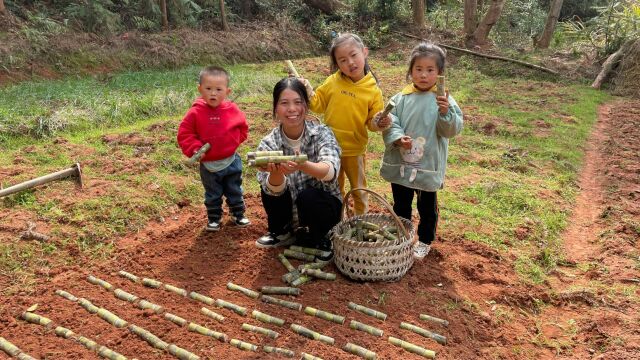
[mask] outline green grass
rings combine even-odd
[[[66,262],[73,247],[88,258],[107,259],[113,250],[112,241],[125,234],[143,229],[149,221],[161,218],[172,206],[184,200],[196,205],[202,204],[202,190],[197,170],[184,165],[175,137],[179,121],[196,96],[196,76],[199,68],[189,67],[172,71],[147,71],[53,81],[28,82],[0,89],[0,148],[0,168],[19,168],[24,170],[0,181],[6,186],[80,162],[90,188],[77,198],[59,195],[74,191],[71,184],[62,182],[0,199],[0,210],[5,213],[26,212],[47,223],[58,241],[46,248],[23,244],[0,248],[0,274],[11,277],[12,282],[28,283],[41,260],[58,256],[57,264]],[[559,242],[576,190],[575,182],[587,136],[596,119],[597,105],[609,99],[607,95],[584,86],[530,78],[489,77],[462,60],[458,66],[449,68],[447,74],[451,92],[466,114],[465,127],[460,136],[451,140],[447,181],[444,191],[439,193],[442,237],[460,237],[486,244],[502,252],[514,252],[516,260],[512,266],[525,282],[540,283],[563,256]],[[243,157],[274,125],[271,115],[271,93],[274,83],[284,75],[282,63],[231,66],[233,96],[246,113],[250,126],[250,140],[239,149]],[[405,64],[392,59],[373,58],[372,63],[387,99],[404,86]],[[367,175],[370,187],[391,201],[389,185],[377,175],[384,146],[379,134],[370,134]],[[245,167],[244,191],[256,194],[259,190],[253,168]],[[308,68],[326,67],[326,58],[298,60]],[[325,77],[318,71],[305,75],[317,86]],[[487,133],[484,126],[492,123],[496,132]],[[124,143],[130,137],[140,138],[142,142]]]

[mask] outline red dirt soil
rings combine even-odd
[[[167,311],[235,338],[258,345],[273,345],[294,350],[298,359],[302,351],[327,359],[359,359],[341,350],[348,341],[363,346],[377,353],[379,359],[417,359],[421,358],[388,343],[387,336],[398,337],[435,351],[438,359],[640,359],[640,317],[637,303],[607,294],[575,291],[574,284],[586,284],[592,275],[609,285],[619,284],[625,278],[638,276],[632,260],[625,254],[638,248],[632,241],[604,242],[594,238],[600,229],[611,229],[625,238],[632,231],[617,221],[609,223],[594,221],[593,210],[615,202],[617,214],[639,220],[638,197],[640,193],[638,170],[640,135],[640,103],[619,103],[603,108],[581,178],[584,193],[579,196],[574,216],[569,222],[586,228],[568,227],[566,244],[569,260],[605,262],[613,272],[592,274],[570,267],[560,269],[547,284],[535,287],[522,284],[513,269],[514,256],[496,251],[482,244],[445,235],[437,241],[427,259],[416,263],[400,281],[391,283],[359,283],[338,275],[337,281],[316,280],[301,286],[304,294],[287,299],[347,317],[343,326],[274,305],[265,304],[225,288],[228,281],[255,290],[264,285],[284,286],[280,278],[286,271],[276,256],[281,250],[257,250],[253,241],[266,231],[266,219],[258,196],[247,195],[248,215],[254,224],[242,230],[227,223],[219,233],[203,232],[203,210],[200,205],[187,205],[137,233],[115,241],[117,249],[111,260],[89,267],[87,259],[79,259],[77,265],[58,268],[39,275],[33,291],[6,298],[0,308],[0,335],[38,359],[99,359],[96,355],[79,344],[57,337],[52,331],[17,319],[30,305],[40,304],[35,312],[130,358],[145,359],[175,359],[167,353],[153,348],[126,329],[118,329],[73,303],[54,294],[58,288],[84,298],[151,332],[165,341],[189,350],[202,358],[251,359],[282,358],[265,352],[252,353],[186,330],[150,312],[140,310],[103,289],[86,281],[87,275],[93,275],[140,297],[163,306]],[[263,326],[259,321],[207,305],[228,318],[221,324],[201,314],[202,304],[163,290],[148,288],[118,276],[120,269],[215,298],[223,299],[285,319],[285,327],[265,326],[281,333],[276,340],[240,330],[242,322]],[[336,339],[335,347],[304,338],[289,330],[290,323],[297,323]],[[401,321],[413,323],[448,337],[446,346],[399,328]],[[388,313],[388,319],[383,322],[347,309],[349,300]],[[382,339],[350,328],[348,324],[352,318],[384,330]],[[417,319],[422,312],[450,321],[447,328]],[[615,182],[617,191],[602,192],[604,182]],[[568,319],[574,319],[577,330],[574,334],[565,325]],[[324,270],[339,273],[334,264]],[[595,183],[583,182],[595,177]],[[0,351],[0,359],[8,358]],[[572,345],[563,348],[563,341]]]

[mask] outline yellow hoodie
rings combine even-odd
[[[365,153],[368,140],[367,128],[372,131],[379,130],[371,120],[375,114],[383,109],[383,101],[381,89],[377,86],[376,81],[371,72],[366,75],[359,81],[355,83],[349,78],[338,71],[326,79],[324,83],[315,90],[315,94],[310,102],[310,109],[314,112],[324,114],[324,121],[333,131],[342,150],[342,156],[357,156]]]

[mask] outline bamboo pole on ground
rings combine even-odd
[[[258,348],[256,345],[246,342],[236,339],[230,339],[230,344],[242,350],[251,351],[255,352]]]
[[[142,284],[145,286],[152,288],[159,288],[162,286],[162,282],[153,279],[147,278],[143,278],[142,280]]]
[[[412,353],[422,356],[426,358],[435,359],[436,355],[434,351],[426,349],[416,345],[394,337],[389,336],[388,341],[392,344],[401,347],[406,350]]]
[[[114,295],[119,299],[134,303],[139,299],[138,297],[125,291],[118,288],[113,291]]]
[[[285,257],[290,258],[298,259],[299,260],[311,262],[315,260],[315,256],[310,254],[307,254],[302,252],[294,251],[289,249],[285,249],[283,253]]]
[[[187,297],[189,296],[189,293],[184,289],[176,287],[172,285],[166,284],[164,284],[165,291],[166,290],[182,296]]]
[[[56,290],[56,294],[66,299],[71,301],[76,302],[78,301],[78,298],[65,291],[61,290]]]
[[[181,360],[198,360],[201,358],[200,357],[182,348],[181,348],[174,344],[170,344],[167,349],[168,352],[176,357]]]
[[[4,338],[0,336],[0,350],[4,351],[6,353],[10,356],[14,357],[21,353],[23,351],[22,350]]]
[[[211,298],[193,291],[189,293],[189,297],[194,300],[196,300],[204,303],[208,305],[213,305],[215,301]]]
[[[343,348],[345,351],[363,358],[367,360],[376,360],[378,355],[374,352],[370,350],[352,343],[347,343]]]
[[[443,345],[446,345],[447,341],[446,337],[436,333],[427,330],[412,324],[404,322],[401,322],[400,327],[402,329],[406,329],[423,336],[430,338]]]
[[[295,272],[297,271],[295,267],[291,264],[284,254],[283,255],[282,253],[277,255],[282,264],[284,265],[288,272]]]
[[[295,287],[296,287],[311,281],[313,278],[309,276],[305,275],[301,275],[291,282],[291,285]]]
[[[345,318],[345,317],[321,310],[319,310],[315,308],[307,306],[304,310],[304,313],[313,316],[318,317],[322,319],[334,322],[340,324],[344,324]]]
[[[5,196],[25,190],[57,180],[63,179],[69,177],[76,177],[77,182],[80,188],[82,185],[82,176],[79,162],[77,163],[70,168],[39,177],[4,189],[0,189],[0,198]]]
[[[264,335],[273,339],[276,339],[279,335],[279,333],[275,331],[265,328],[245,323],[241,324],[241,329],[246,331],[253,332]]]
[[[87,281],[92,284],[97,285],[98,285],[109,291],[111,291],[113,290],[113,286],[109,283],[105,281],[90,275],[87,277]]]
[[[229,290],[236,291],[240,292],[247,296],[256,300],[260,295],[261,294],[253,290],[248,289],[230,282],[228,284],[227,282],[227,287]]]
[[[285,320],[266,314],[256,310],[252,310],[252,317],[260,321],[265,323],[274,324],[278,326],[283,326],[285,322]]]
[[[222,342],[226,342],[229,340],[227,335],[207,328],[198,324],[191,322],[188,326],[188,330],[194,332],[198,333],[202,335],[212,337]]]
[[[263,350],[268,353],[273,353],[283,355],[283,356],[291,358],[295,356],[295,352],[285,348],[274,347],[270,346],[263,346]]]
[[[262,294],[275,295],[290,295],[297,296],[301,294],[302,290],[298,288],[290,287],[281,287],[267,286],[263,286],[260,290]]]
[[[353,329],[363,331],[375,336],[382,337],[383,335],[383,330],[374,327],[357,321],[356,320],[352,320],[349,325],[351,329]]]
[[[150,332],[136,325],[130,324],[128,328],[130,331],[148,343],[153,347],[157,349],[164,350],[166,351],[170,344],[162,340]]]
[[[264,302],[266,303],[273,304],[285,307],[294,310],[301,311],[303,306],[300,303],[292,302],[266,295],[263,295],[260,299]]]
[[[138,277],[132,274],[122,270],[121,270],[117,273],[121,276],[128,279],[133,282],[136,283],[137,283],[140,281]]]
[[[446,327],[448,327],[449,323],[447,320],[445,320],[435,317],[425,314],[420,314],[420,319],[423,320],[434,322],[442,325]]]
[[[204,307],[201,308],[201,313],[220,322],[223,322],[225,318],[224,316],[217,313],[211,310]]]
[[[301,355],[301,360],[323,360],[322,358],[306,353],[302,352]]]
[[[97,313],[98,316],[109,323],[117,328],[122,328],[127,326],[128,322],[120,318],[114,314],[107,310],[103,308],[100,308]]]
[[[187,320],[186,320],[183,318],[173,314],[169,313],[165,313],[164,316],[164,318],[180,326],[184,326],[187,324]]]
[[[21,314],[21,318],[27,322],[35,324],[40,325],[46,328],[50,328],[52,323],[52,320],[43,316],[38,315],[34,313],[26,311]]]
[[[305,268],[307,269],[302,269],[301,272],[303,274],[309,275],[315,278],[317,278],[325,280],[335,280],[337,276],[333,273],[324,272],[324,271],[317,269],[311,269]]]
[[[387,314],[383,313],[367,307],[351,302],[349,302],[348,305],[349,309],[356,311],[357,311],[366,315],[374,317],[381,320],[385,321],[387,317]]]
[[[291,324],[290,327],[294,332],[305,337],[325,343],[331,345],[335,345],[335,339],[331,337],[324,335],[312,330],[297,324]]]
[[[158,314],[163,312],[164,308],[158,304],[152,303],[146,300],[143,299],[139,301],[137,305],[139,308],[144,310],[149,309]]]
[[[247,309],[243,307],[221,299],[216,299],[214,304],[219,307],[221,308],[225,308],[231,310],[237,314],[244,316],[246,316],[247,312]]]

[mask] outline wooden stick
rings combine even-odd
[[[442,47],[477,56],[486,58],[493,59],[515,63],[549,73],[555,75],[559,75],[559,73],[553,70],[537,65],[518,60],[508,58],[504,57],[485,54],[480,53],[444,44],[440,44],[436,43],[436,45]],[[416,39],[424,41],[428,41],[420,37],[405,33],[396,31],[391,31],[396,33],[407,37]]]
[[[27,225],[27,230],[23,231],[20,235],[20,239],[25,240],[35,240],[39,241],[44,242],[48,241],[50,237],[49,236],[35,231],[36,224],[32,222],[28,222]]]
[[[79,186],[82,187],[82,179],[81,174],[80,165],[81,164],[77,163],[70,168],[53,173],[43,176],[0,190],[0,198],[5,196],[25,190],[57,180],[69,177],[76,177]]]

